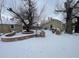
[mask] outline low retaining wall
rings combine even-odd
[[[2,36],[1,37],[1,41],[5,42],[9,42],[21,40],[28,39],[34,37],[45,37],[45,32],[43,31],[38,31],[38,33],[27,34],[17,33],[13,36],[6,36],[6,34]]]
[[[9,36],[11,37],[4,36],[6,35],[1,36],[1,41],[5,42],[9,42],[14,41],[22,40],[34,37],[36,35],[34,34],[18,34],[20,35]]]

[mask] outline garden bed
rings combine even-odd
[[[16,33],[15,36],[13,32],[12,34],[14,35],[10,35],[10,33],[8,33],[4,35],[1,36],[1,41],[5,42],[9,42],[21,40],[27,39],[35,37],[45,37],[45,32],[43,31],[38,31],[37,34],[34,30],[34,32],[28,33],[28,34],[25,32]],[[9,35],[11,36],[6,36]]]
[[[33,34],[27,34],[17,33],[13,36],[6,36],[6,34],[2,36],[1,37],[1,41],[8,42],[20,40],[22,40],[34,37],[35,36],[34,32]]]

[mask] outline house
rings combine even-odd
[[[2,20],[0,20],[0,33],[8,33],[12,31],[14,31],[18,32],[22,31],[22,26],[20,22],[19,23],[19,19],[12,18],[4,17],[3,15]]]

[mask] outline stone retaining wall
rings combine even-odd
[[[35,34],[27,35],[29,34],[25,35],[20,36],[22,35],[18,36],[8,37],[1,37],[1,41],[5,42],[9,42],[21,40],[27,39],[31,38],[35,36]]]

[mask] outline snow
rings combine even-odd
[[[62,57],[66,58],[65,57],[71,58],[69,57],[73,58],[72,57],[76,58],[79,57],[79,34],[75,34],[71,35],[62,33],[63,34],[59,35],[52,34],[52,32],[48,30],[44,31],[46,32],[46,37],[44,38],[38,37],[40,38],[34,38],[36,37],[27,40],[12,42],[1,42],[0,40],[0,57],[16,57],[16,58],[20,57],[18,58],[23,57],[31,57],[29,58],[38,57],[43,57],[41,58],[45,57],[45,58],[49,57],[49,58],[53,57],[56,58],[54,57],[58,58],[59,57],[64,58]]]
[[[7,38],[5,39],[11,38],[15,38],[28,36],[35,35],[35,33],[31,34],[26,35],[28,34],[22,34],[22,32],[18,32],[20,33],[16,33],[14,36],[8,37],[6,36],[7,34],[2,35],[1,38]]]

